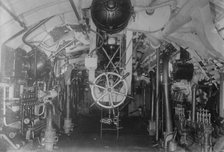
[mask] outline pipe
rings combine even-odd
[[[68,65],[67,71],[64,74],[65,81],[66,85],[66,115],[64,121],[64,129],[66,134],[70,135],[70,132],[73,131],[73,125],[71,117],[71,87],[70,89],[71,83],[71,73],[73,69],[73,66],[72,65]]]
[[[41,20],[41,21],[31,28],[23,35],[22,39],[24,43],[32,48],[33,48],[33,45],[26,41],[27,36],[31,35],[30,34],[41,26],[54,17],[55,16],[50,16],[52,17],[49,17],[45,19]]]
[[[52,122],[53,121],[52,117],[53,109],[52,105],[46,105],[47,111],[46,110],[47,114],[47,119],[46,130],[52,130],[53,129]]]
[[[164,119],[165,117],[165,129],[164,142],[164,146],[165,152],[168,151],[170,150],[168,149],[176,150],[176,146],[173,145],[176,145],[175,141],[175,137],[173,132],[173,128],[171,112],[171,107],[169,97],[169,78],[168,71],[169,73],[169,56],[165,54],[164,53],[163,60],[163,86],[164,98],[163,103],[165,106],[164,110],[165,114]]]
[[[46,113],[47,111],[47,121],[45,133],[45,138],[44,142],[45,146],[45,150],[49,151],[53,151],[54,146],[58,141],[58,137],[57,137],[55,129],[53,127],[53,115],[52,117],[53,113],[53,105],[49,104],[45,107],[47,108]]]
[[[67,89],[66,88],[67,93],[66,104],[66,118],[70,118],[70,85],[66,85]]]
[[[220,73],[220,89],[219,104],[219,115],[220,117],[224,117],[224,73]]]
[[[9,12],[9,14],[13,19],[19,23],[19,25],[25,29],[27,29],[27,27],[24,22],[23,22],[13,13],[8,9],[10,8],[8,8],[4,5],[2,1],[0,1],[0,5],[8,14]]]
[[[75,4],[73,0],[69,0],[71,6],[76,16],[80,26],[81,26],[83,34],[87,35],[87,33],[86,29],[83,24],[80,16],[77,9]]]
[[[150,112],[150,118],[148,131],[150,136],[156,135],[155,134],[155,129],[156,131],[155,127],[156,129],[155,124],[155,120],[154,116],[155,112],[154,110],[155,106],[154,107],[155,103],[155,76],[151,71],[150,75],[151,79],[150,96],[151,100],[150,109],[151,114]]]
[[[209,152],[213,151],[212,148],[212,144],[211,135],[213,131],[213,127],[210,125],[204,124],[204,128],[203,126],[204,130],[204,144],[202,148],[202,151],[205,152]],[[218,151],[223,151],[221,149]],[[215,147],[214,150],[215,152]]]
[[[159,93],[160,85],[159,87],[160,83],[160,49],[158,49],[160,48],[156,49],[156,65],[157,63],[156,72],[156,125],[155,123],[156,127],[156,141],[160,140],[159,139]]]
[[[192,112],[191,115],[192,113],[191,119],[192,123],[195,123],[195,118],[196,114],[195,116],[196,110],[196,94],[197,88],[198,88],[196,84],[193,85],[191,91],[192,89],[192,110],[191,108]]]
[[[210,146],[209,139],[210,141],[210,134],[209,133],[205,133],[204,137],[205,135],[204,140],[204,145],[203,150],[204,148],[203,152],[209,152]]]
[[[152,100],[151,107],[151,119],[153,122],[154,118],[154,112],[155,114],[154,109],[155,105],[154,107],[155,101],[155,82],[154,84],[155,80],[154,76],[155,75],[151,74],[152,79],[151,86],[151,102]]]
[[[167,1],[152,5],[153,1],[150,5],[149,3],[149,6],[141,7],[135,7],[135,10],[134,8],[135,12],[145,11],[149,11],[153,10],[166,6],[171,6],[175,4],[176,0],[169,0]]]
[[[80,22],[81,20],[81,18],[79,14],[77,9],[73,0],[69,0],[71,6],[76,16],[78,21]]]
[[[169,82],[168,78],[169,80],[168,74],[169,66],[168,68],[169,62],[169,56],[166,56],[166,54],[163,58],[163,84],[165,103],[165,117],[166,121],[165,119],[166,125],[166,133],[168,134],[173,132],[173,127],[171,115],[171,110],[169,96]]]

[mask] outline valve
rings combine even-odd
[[[116,73],[112,72],[107,72],[101,74],[97,77],[96,78],[90,86],[91,89],[91,93],[94,100],[99,106],[104,108],[107,109],[111,109],[115,108],[119,106],[123,103],[127,96],[128,90],[127,81],[126,83],[125,78],[130,74],[124,74],[126,75],[122,76]]]

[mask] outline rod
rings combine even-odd
[[[195,83],[192,87],[192,111],[191,115],[192,113],[191,119],[193,123],[195,122],[195,118],[196,114],[195,116],[196,110],[196,96],[197,86]]]
[[[86,29],[82,23],[81,22],[81,18],[75,4],[73,0],[69,0],[71,6],[76,16],[80,26],[81,26],[82,29],[84,33],[82,34],[86,34],[87,33]]]
[[[160,77],[160,48],[159,48],[157,49],[156,50],[156,65],[157,63],[156,72],[156,141],[160,140],[159,139],[159,90],[160,86],[159,88],[160,82],[159,84],[160,80],[159,81]]]
[[[155,101],[155,85],[154,81],[155,83],[155,78],[153,74],[151,74],[151,79],[152,77],[151,81],[152,79],[151,83],[151,87],[150,91],[151,97],[151,119],[153,122],[154,118],[154,111],[155,105],[154,107]]]
[[[79,14],[77,9],[73,0],[69,0],[69,1],[74,12],[79,22],[81,21],[81,18]]]

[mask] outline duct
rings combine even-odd
[[[190,28],[192,30],[188,32],[191,33],[193,32],[198,34],[192,36],[198,37],[201,42],[206,48],[212,56],[217,56],[215,57],[223,58],[223,52],[220,50],[223,50],[223,41],[222,39],[215,28],[211,14],[211,13],[208,0],[199,0],[201,1],[188,0],[183,6],[177,14],[177,15],[170,20],[161,33],[155,33],[158,34],[153,36],[155,36],[161,39],[161,38],[165,38],[169,39],[171,34],[184,25],[188,26],[184,28]],[[192,21],[192,25],[186,24]]]
[[[185,24],[191,21],[192,19],[192,13],[200,7],[201,7],[205,6],[208,2],[208,0],[201,0],[197,1],[193,0],[188,0],[182,7],[175,17],[172,18],[169,22],[164,28],[163,32],[163,36],[165,37],[173,33],[179,28]]]
[[[171,7],[168,5],[172,5],[174,1],[172,0],[166,0],[166,2],[159,2],[155,0],[150,4],[149,5],[150,1],[147,1],[147,3],[149,3],[144,5],[144,2],[140,1],[138,1],[137,4],[133,4],[134,8],[135,15],[131,18],[127,27],[127,29],[136,32],[142,32],[146,34],[156,34],[160,32],[162,30],[169,20],[171,15]],[[149,13],[146,12],[148,11]]]
[[[147,13],[149,10],[149,12],[156,9],[167,6],[173,6],[173,8],[176,4],[176,0],[170,0],[156,4],[151,5],[155,2],[150,3],[152,4],[147,5],[143,6],[140,6],[140,9],[139,6],[135,7],[135,12],[145,11],[145,9]]]
[[[194,7],[193,6],[193,2],[195,1],[190,0],[189,1],[185,3],[176,16],[169,21],[169,22],[165,27],[163,31],[163,33],[165,37],[176,31],[176,30],[188,22],[192,20],[191,19],[190,14],[191,14]]]
[[[207,5],[194,11],[194,13],[192,13],[192,21],[194,28],[195,32],[197,33],[198,37],[203,44],[209,51],[213,56],[220,57],[224,56],[223,52],[220,50],[223,50],[224,49],[223,45],[222,45],[224,41],[223,40],[218,33],[214,26],[210,11],[209,4],[207,4]]]

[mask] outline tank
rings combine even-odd
[[[130,19],[132,12],[132,6],[130,0],[93,0],[92,3],[91,9],[91,13],[92,19],[97,28],[98,28],[101,30],[105,31],[110,34],[118,33],[119,32],[123,30],[127,25]]]
[[[51,63],[46,54],[42,51],[36,48],[36,49],[33,49],[30,53],[29,51],[28,57],[29,55],[30,69],[28,71],[28,76],[31,78],[35,78],[35,50],[36,50],[37,62],[36,70],[37,70],[36,74],[36,78],[39,80],[44,78],[44,77],[48,75],[51,69]]]

